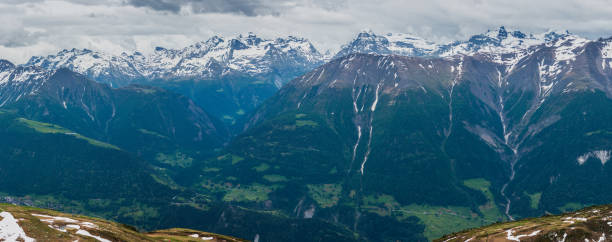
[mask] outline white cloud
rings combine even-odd
[[[188,0],[153,0],[149,1],[117,0],[90,1],[80,0],[0,0],[0,21],[8,24],[0,24],[0,57],[19,63],[25,62],[30,56],[51,54],[65,48],[87,48],[114,53],[137,50],[148,52],[156,46],[179,48],[215,35],[231,36],[251,31],[266,37],[296,35],[311,39],[319,49],[337,49],[355,36],[356,32],[367,28],[379,33],[394,32],[412,32],[436,41],[446,41],[466,38],[471,35],[502,26],[521,29],[526,32],[539,32],[551,29],[563,29],[592,38],[612,36],[612,0],[541,0],[434,0],[426,1],[380,0],[349,0],[335,1],[313,0],[242,0],[220,1]]]

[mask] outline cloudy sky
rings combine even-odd
[[[139,50],[148,53],[156,46],[179,48],[206,39],[213,35],[230,36],[251,32],[267,38],[290,35],[308,38],[323,52],[328,49],[335,50],[355,36],[359,30],[370,29],[377,33],[398,32],[414,33],[438,42],[460,39],[504,25],[508,28],[519,29],[525,32],[542,32],[550,29],[565,30],[591,38],[612,36],[612,0],[427,0],[423,1],[401,0],[96,0],[0,0],[0,58],[8,59],[16,63],[23,63],[33,55],[48,55],[66,48],[87,48],[117,54],[123,51]]]

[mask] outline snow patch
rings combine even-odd
[[[373,112],[377,109],[376,108],[378,102],[379,96],[379,89],[381,85],[381,83],[378,83],[377,86],[375,93],[375,99],[371,107],[371,111]]]
[[[371,123],[370,125],[369,134],[369,138],[367,146],[366,154],[364,155],[364,159],[361,165],[360,171],[362,175],[364,175],[364,171],[365,165],[368,159],[369,155],[371,151],[371,147],[372,135],[373,128]]]
[[[314,215],[316,210],[314,206],[312,206],[307,210],[305,210],[303,214],[304,216],[304,218],[311,219],[309,218],[313,218]]]
[[[604,46],[603,46],[601,50],[602,58],[604,59],[608,59],[612,58],[612,41],[607,41]]]
[[[95,239],[101,242],[111,242],[111,241],[98,236],[93,235],[89,232],[88,231],[79,229],[76,233],[76,234],[85,236],[94,238]]]
[[[604,165],[609,161],[611,157],[612,151],[608,150],[598,150],[594,151],[588,152],[582,155],[577,158],[577,163],[578,161],[579,165],[583,165],[589,158],[594,157],[600,160],[603,166]]]
[[[45,222],[52,223],[56,221],[58,221],[68,223],[79,223],[79,221],[72,219],[64,217],[54,216],[45,215],[41,214],[30,214],[38,218],[42,221]],[[44,218],[42,219],[40,219],[40,218]]]
[[[89,228],[96,229],[94,228],[98,228],[98,226],[90,222],[82,222],[81,225],[82,226]]]
[[[605,233],[602,233],[601,237],[599,238],[597,242],[604,242],[606,239]]]
[[[576,221],[581,222],[586,222],[587,220],[587,218],[577,217],[566,217],[561,220],[565,223],[574,224]]]
[[[76,230],[80,229],[80,226],[75,224],[70,224],[66,225],[67,228],[74,229],[78,229]]]
[[[506,239],[514,241],[520,241],[520,238],[527,237],[532,237],[536,235],[542,231],[540,230],[538,230],[526,235],[521,235],[513,236],[514,231],[511,229],[506,231],[507,236]]]
[[[577,55],[576,50],[584,45],[589,42],[589,40],[575,36],[568,36],[568,37],[560,40],[555,43],[553,47],[556,47],[555,53],[555,57],[556,61],[574,61]]]
[[[26,242],[34,242],[34,239],[27,236],[24,231],[19,225],[14,217],[8,212],[1,212],[0,215],[3,219],[0,222],[0,241],[15,241],[22,240]]]

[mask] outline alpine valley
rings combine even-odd
[[[588,206],[612,203],[612,168],[608,163],[612,154],[612,38],[591,40],[567,32],[532,34],[502,28],[441,45],[412,34],[393,33],[380,35],[364,30],[334,54],[321,54],[308,40],[294,36],[266,40],[251,33],[230,38],[217,36],[181,49],[156,48],[151,54],[125,53],[116,56],[85,49],[64,50],[49,56],[35,56],[21,66],[0,60],[0,201],[104,218],[149,231],[180,227],[259,241],[428,241],[461,231],[446,237],[467,239],[481,232],[467,229],[524,218],[574,211]],[[23,213],[25,208],[2,205],[4,209]],[[506,224],[487,227],[500,233]],[[562,231],[551,227],[550,233]]]

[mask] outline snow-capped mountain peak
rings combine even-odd
[[[457,41],[443,46],[438,54],[441,56],[450,56],[459,54],[466,55],[484,54],[485,55],[501,55],[511,53],[516,53],[520,55],[531,47],[540,45],[554,41],[557,39],[568,35],[564,34],[558,34],[551,31],[539,34],[526,34],[518,30],[506,29],[503,25],[499,29],[492,31],[490,30],[485,33],[470,37],[467,41]]]
[[[124,85],[129,80],[135,79],[141,76],[139,72],[135,69],[129,58],[124,55],[115,56],[87,49],[73,49],[69,50],[65,49],[54,55],[49,55],[45,57],[39,56],[32,57],[24,66],[34,66],[50,70],[56,70],[60,68],[66,68],[101,81],[106,81],[112,85]]]
[[[157,47],[147,56],[139,52],[125,53],[115,56],[85,49],[63,50],[56,54],[43,57],[32,57],[25,66],[36,66],[52,70],[65,67],[99,81],[107,82],[114,86],[126,85],[136,80],[173,79],[191,79],[196,78],[203,79],[216,78],[236,72],[254,76],[267,74],[284,65],[294,70],[294,66],[309,67],[314,67],[322,62],[323,57],[312,45],[308,40],[292,36],[284,38],[268,39],[262,38],[252,33],[238,35],[233,38],[225,38],[218,36],[214,36],[205,41],[201,41],[180,49],[170,49],[162,47]]]
[[[485,33],[474,35],[466,40],[452,42],[444,44],[439,44],[425,39],[414,34],[392,33],[382,35],[378,35],[370,31],[362,31],[350,42],[342,47],[340,51],[335,56],[336,58],[353,53],[362,53],[388,55],[419,56],[449,57],[457,55],[465,55],[472,56],[477,55],[486,56],[498,63],[510,66],[516,63],[517,60],[526,55],[528,50],[533,47],[553,43],[558,39],[567,38],[573,35],[567,32],[561,33],[550,31],[539,34],[528,34],[518,30],[510,29],[502,26],[495,30],[489,30]]]
[[[407,33],[388,33],[384,35],[378,35],[370,30],[364,30],[357,35],[351,42],[343,46],[339,52],[335,55],[336,58],[344,56],[352,53],[381,54],[385,55],[390,54],[396,55],[419,56],[430,55],[436,51],[439,46],[433,42],[424,39],[416,35]]]
[[[0,59],[0,72],[5,70],[7,69],[11,69],[15,67],[15,65],[11,62],[7,60],[3,59]]]

